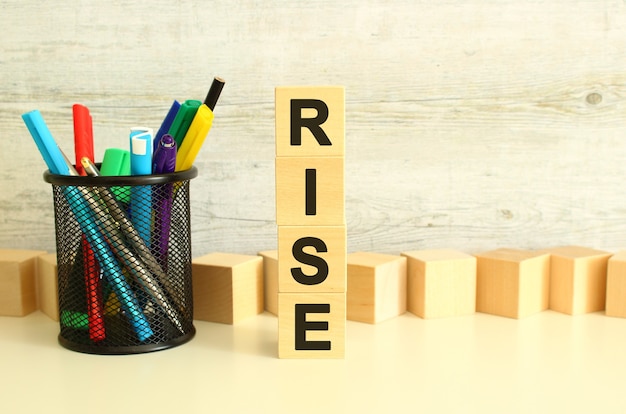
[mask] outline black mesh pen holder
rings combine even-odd
[[[185,171],[167,174],[138,176],[98,177],[60,176],[44,172],[44,180],[52,185],[55,217],[60,329],[58,340],[63,347],[80,352],[95,354],[132,354],[156,351],[180,345],[192,339],[195,334],[193,323],[193,298],[191,272],[191,253],[189,184],[191,179],[197,176],[197,169],[193,167]]]

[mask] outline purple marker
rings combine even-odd
[[[172,183],[157,185],[158,189],[153,190],[153,209],[155,213],[154,233],[152,239],[151,246],[153,250],[153,255],[156,256],[163,269],[167,270],[167,258],[171,220],[172,190]],[[177,147],[174,138],[169,134],[165,134],[160,140],[154,153],[152,166],[153,174],[161,174],[172,173],[175,171]]]

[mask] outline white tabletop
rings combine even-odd
[[[509,319],[485,314],[434,320],[423,320],[409,313],[376,325],[348,321],[346,360],[282,360],[277,358],[277,318],[267,312],[234,326],[195,321],[197,333],[194,339],[178,347],[152,353],[124,356],[105,356],[82,354],[64,349],[57,343],[58,325],[40,312],[22,318],[0,317],[1,412],[125,413],[178,412],[218,413],[283,412],[288,413],[367,412],[474,413],[623,413],[626,409],[626,319],[610,318],[602,312],[573,317],[549,311],[520,320]]]

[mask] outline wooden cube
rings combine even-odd
[[[279,292],[306,292],[317,293],[346,292],[346,226],[278,226],[278,246]],[[300,275],[299,280],[295,278],[293,274]],[[322,281],[317,283],[318,278]]]
[[[606,286],[608,261],[612,254],[607,252],[578,246],[565,246],[545,250],[551,254],[550,309],[572,315],[604,310],[606,301]]]
[[[626,318],[626,251],[621,251],[616,253],[608,260],[607,275],[606,304],[606,315],[616,317]]]
[[[500,249],[477,254],[477,278],[476,311],[513,318],[522,318],[542,311],[548,308],[549,300],[550,276],[550,255],[544,252],[540,252],[511,249]]]
[[[270,251],[263,251],[258,253],[263,259],[264,287],[264,309],[269,312],[275,315],[278,315],[278,250],[272,250]]]
[[[290,156],[338,156],[343,157],[345,153],[345,92],[343,86],[287,86],[275,88],[275,115],[276,157]]]
[[[345,293],[279,293],[279,311],[278,354],[279,358],[344,358],[345,353],[346,300]]]
[[[58,289],[57,288],[58,277],[56,253],[51,253],[38,256],[36,285],[37,287],[37,299],[38,309],[55,321],[59,321]]]
[[[374,324],[397,316],[406,312],[407,306],[407,262],[406,257],[366,252],[358,252],[347,255],[347,290],[346,294],[347,306],[347,319]]]
[[[344,166],[344,157],[280,157],[275,160],[276,196],[276,221],[279,226],[284,225],[345,225]]]
[[[244,319],[263,312],[263,259],[259,256],[244,255],[216,252],[192,260],[193,297],[194,303],[194,319],[230,324],[234,324]]]
[[[0,316],[24,316],[37,310],[36,275],[37,257],[46,253],[45,251],[4,249],[0,249]]]
[[[466,315],[475,313],[476,304],[476,257],[459,251],[448,249],[431,249],[405,252],[401,254],[407,257],[408,277],[407,281],[408,291],[408,310],[413,313],[425,319]]]

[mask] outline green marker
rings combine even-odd
[[[103,176],[131,176],[130,159],[130,151],[116,148],[108,148],[105,152],[99,173]],[[117,199],[122,202],[127,203],[130,201],[130,187],[111,187],[111,190]]]
[[[174,139],[176,143],[176,147],[180,148],[183,140],[191,124],[196,113],[202,102],[198,100],[186,100],[181,106],[168,132]]]
[[[75,311],[65,310],[61,312],[60,318],[61,322],[64,326],[72,328],[79,329],[88,329],[89,325],[88,320],[88,315],[85,313],[77,312]]]

